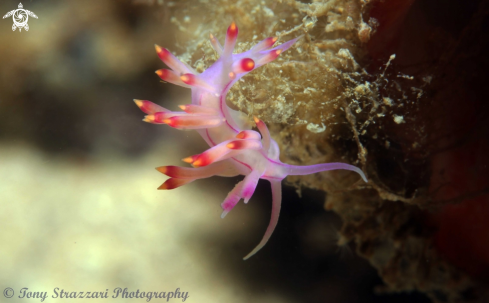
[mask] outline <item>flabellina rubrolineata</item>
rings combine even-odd
[[[184,111],[174,112],[146,100],[133,100],[146,115],[143,121],[155,124],[165,124],[178,129],[196,129],[210,147],[203,153],[185,158],[183,161],[191,164],[193,168],[173,166],[158,166],[157,170],[170,177],[158,188],[167,190],[176,188],[198,179],[214,176],[224,176],[228,177],[240,175],[246,176],[230,192],[221,205],[223,209],[222,218],[226,216],[242,198],[245,204],[251,199],[260,178],[271,182],[272,195],[272,210],[270,223],[262,240],[244,259],[248,259],[262,248],[267,242],[274,230],[278,221],[282,200],[281,182],[287,175],[304,175],[331,170],[342,169],[356,172],[367,182],[365,175],[358,167],[343,163],[328,163],[305,166],[288,165],[279,160],[279,147],[271,137],[267,127],[264,122],[254,117],[258,132],[250,129],[245,123],[246,117],[243,113],[230,109],[226,104],[226,95],[234,83],[249,72],[274,60],[283,52],[290,48],[300,37],[294,39],[272,48],[278,38],[270,37],[260,42],[248,51],[233,55],[239,29],[233,21],[227,31],[224,48],[214,36],[210,35],[211,45],[221,57],[201,75],[179,60],[166,49],[155,46],[158,57],[171,69],[161,69],[155,72],[164,81],[191,89],[192,103],[179,106]]]

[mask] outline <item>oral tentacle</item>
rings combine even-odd
[[[265,233],[262,239],[258,245],[247,255],[243,259],[244,261],[248,259],[259,251],[267,243],[271,236],[277,224],[279,218],[281,206],[282,194],[281,184],[281,180],[279,181],[270,181],[271,185],[272,193],[272,207],[271,218],[269,224]]]
[[[223,207],[223,211],[220,218],[224,218],[237,204],[240,200],[241,198],[240,192],[242,191],[243,181],[240,181],[228,194],[224,201],[221,204],[222,209]]]
[[[256,171],[252,171],[251,173],[247,175],[243,181],[242,191],[241,195],[244,200],[244,202],[246,205],[251,198],[257,186],[259,180],[262,174],[260,172]]]

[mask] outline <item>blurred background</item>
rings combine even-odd
[[[188,90],[160,82],[154,71],[165,66],[155,55],[153,44],[157,43],[177,54],[183,53],[187,35],[177,32],[170,11],[149,0],[145,4],[116,0],[62,1],[23,1],[24,8],[35,13],[39,18],[29,18],[29,31],[12,31],[12,17],[0,21],[0,288],[11,287],[17,294],[7,302],[23,301],[16,298],[20,289],[26,286],[31,291],[47,291],[50,295],[55,287],[69,291],[112,291],[115,287],[127,288],[131,291],[173,291],[178,287],[189,294],[190,302],[428,302],[419,294],[375,295],[373,290],[382,288],[382,282],[366,261],[355,256],[352,247],[336,246],[339,218],[323,209],[325,196],[322,192],[303,190],[297,193],[295,188],[285,187],[282,213],[276,232],[263,250],[246,262],[241,259],[259,242],[266,228],[270,214],[271,196],[268,182],[260,182],[258,190],[248,205],[239,204],[225,219],[220,219],[220,203],[239,179],[217,178],[199,181],[173,191],[155,190],[166,178],[153,168],[164,165],[180,165],[180,159],[203,151],[207,146],[195,132],[184,132],[142,122],[143,114],[132,102],[134,98],[150,100],[171,109],[190,101]],[[3,0],[0,9],[4,14],[18,7],[19,1]],[[186,1],[175,2],[175,10],[190,10]],[[223,22],[222,31],[229,25]]]

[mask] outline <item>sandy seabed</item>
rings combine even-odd
[[[9,302],[26,301],[17,297],[24,286],[33,292],[47,292],[49,298],[62,289],[66,292],[108,292],[109,299],[89,299],[95,301],[108,301],[117,287],[130,291],[173,292],[178,288],[183,292],[189,292],[187,302],[291,302],[277,294],[247,292],[231,272],[221,266],[208,256],[231,255],[238,263],[244,252],[238,252],[220,244],[217,238],[235,236],[237,242],[243,233],[241,221],[246,222],[251,212],[229,214],[224,221],[220,219],[220,201],[225,197],[227,190],[219,189],[219,179],[211,180],[206,190],[200,190],[201,184],[191,184],[173,191],[157,191],[156,187],[166,178],[151,168],[167,162],[167,158],[178,157],[178,150],[167,152],[162,156],[157,150],[138,160],[130,162],[116,156],[105,156],[89,161],[81,161],[68,158],[54,160],[26,146],[1,146],[2,172],[0,211],[0,284],[10,287],[16,292]],[[147,299],[119,299],[118,302],[133,302]],[[198,241],[211,238],[216,237],[216,241]],[[151,299],[160,302],[166,299]],[[182,301],[176,298],[169,301]]]

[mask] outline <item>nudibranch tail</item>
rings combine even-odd
[[[368,182],[366,177],[362,170],[355,166],[349,164],[343,163],[324,163],[320,164],[306,166],[287,165],[287,175],[306,175],[315,173],[320,172],[334,170],[349,170],[355,172],[360,175],[364,182]]]
[[[268,37],[246,52],[233,54],[238,34],[238,28],[234,22],[227,29],[224,46],[220,44],[217,38],[211,34],[210,43],[220,58],[206,70],[200,74],[165,49],[155,44],[155,49],[159,58],[170,68],[157,70],[156,73],[163,81],[192,89],[192,103],[178,106],[184,111],[172,111],[146,100],[133,100],[146,115],[144,121],[154,124],[165,124],[178,129],[196,129],[211,148],[200,154],[185,158],[182,160],[194,167],[162,166],[156,169],[169,177],[159,188],[166,190],[174,189],[199,179],[214,176],[230,176],[244,175],[244,179],[233,188],[221,204],[223,210],[221,217],[225,217],[243,198],[244,204],[250,200],[260,179],[266,179],[271,183],[272,195],[272,210],[270,222],[261,241],[244,259],[248,259],[262,248],[270,238],[277,224],[281,206],[281,180],[288,175],[302,175],[337,169],[349,170],[358,173],[366,183],[368,181],[360,168],[344,163],[329,163],[306,166],[287,165],[279,160],[280,151],[277,143],[272,139],[265,123],[258,118],[254,118],[258,131],[252,130],[245,115],[229,108],[226,104],[226,95],[232,85],[246,74],[276,59],[293,45],[300,37],[296,38],[274,47],[278,37]]]

